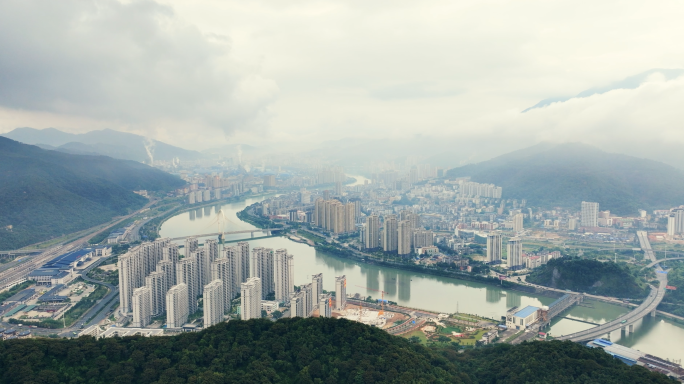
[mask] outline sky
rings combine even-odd
[[[0,10],[0,134],[18,127],[57,128],[74,133],[106,128],[136,133],[187,148],[200,150],[238,143],[296,149],[312,148],[322,142],[351,138],[357,140],[426,140],[478,143],[478,151],[504,152],[529,146],[541,141],[581,141],[614,151],[635,153],[684,144],[684,74],[667,76],[653,69],[684,70],[684,1],[494,1],[388,0],[366,1],[259,0],[245,1],[207,0],[186,1],[48,0],[2,0]],[[609,86],[646,71],[652,71],[630,89]],[[568,99],[539,108],[523,111],[548,98]],[[586,90],[604,87],[604,91],[585,97],[572,97]]]

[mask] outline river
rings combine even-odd
[[[324,290],[334,291],[334,276],[345,275],[347,279],[347,294],[359,293],[364,296],[380,297],[379,289],[386,291],[385,298],[404,306],[446,313],[460,312],[498,319],[512,306],[523,307],[527,305],[541,306],[550,304],[554,299],[548,297],[502,289],[496,286],[365,264],[336,257],[317,251],[313,247],[281,237],[245,239],[251,247],[286,248],[294,257],[294,285],[309,283],[313,274],[322,273]],[[659,317],[653,319],[649,317],[635,324],[635,332],[625,337],[619,330],[610,335],[612,341],[664,358],[681,359],[684,355],[684,327]],[[236,213],[248,206],[265,198],[258,197],[235,203],[221,204],[200,208],[174,216],[163,224],[159,232],[162,237],[176,237],[217,232],[217,213],[220,209],[229,220],[223,231],[231,231],[255,228],[250,224],[237,219]],[[567,334],[588,328],[593,325],[567,319],[572,318],[598,324],[613,320],[629,309],[620,306],[585,300],[586,306],[575,306],[558,318],[554,319],[549,331],[551,335]],[[226,235],[226,241],[244,239],[245,234]],[[363,184],[363,179],[357,178],[356,184]]]

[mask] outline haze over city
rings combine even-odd
[[[684,380],[684,122],[684,4],[675,2],[606,1],[344,1],[0,0],[0,383],[550,383],[670,383]]]

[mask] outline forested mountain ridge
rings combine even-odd
[[[166,190],[184,185],[184,181],[175,176],[133,161],[119,160],[103,156],[91,156],[75,155],[41,149],[34,146],[22,144],[0,136],[0,224],[0,249],[16,249],[26,245],[83,229],[105,222],[116,216],[124,215],[143,206],[148,200],[132,192],[140,189],[153,190]]]
[[[684,171],[656,161],[618,154],[608,153],[587,145],[575,143],[563,144],[542,143],[529,148],[517,151],[484,162],[451,169],[447,172],[450,177],[463,177],[470,176],[472,181],[483,183],[492,183],[503,187],[503,198],[526,199],[529,205],[547,207],[561,206],[579,209],[581,201],[599,202],[601,210],[608,210],[621,215],[636,214],[639,209],[651,210],[661,208],[667,208],[684,204]]]
[[[603,383],[671,383],[667,377],[636,366],[628,366],[602,351],[570,342],[532,342],[517,346],[497,345],[458,353],[453,347],[427,348],[381,330],[351,321],[325,318],[287,318],[272,322],[266,319],[222,323],[199,332],[167,337],[139,337],[96,339],[89,337],[74,339],[26,339],[0,342],[0,380],[7,383],[22,382],[58,383],[62,382],[89,383],[296,383]]]
[[[546,264],[535,269],[526,277],[526,281],[535,284],[561,289],[568,289],[574,291],[606,296],[632,298],[643,298],[649,293],[645,282],[631,273],[627,267],[611,262],[605,262],[575,257],[565,257],[551,260]]]

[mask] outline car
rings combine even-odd
[[[628,321],[624,320],[620,322],[623,324],[627,322]]]

